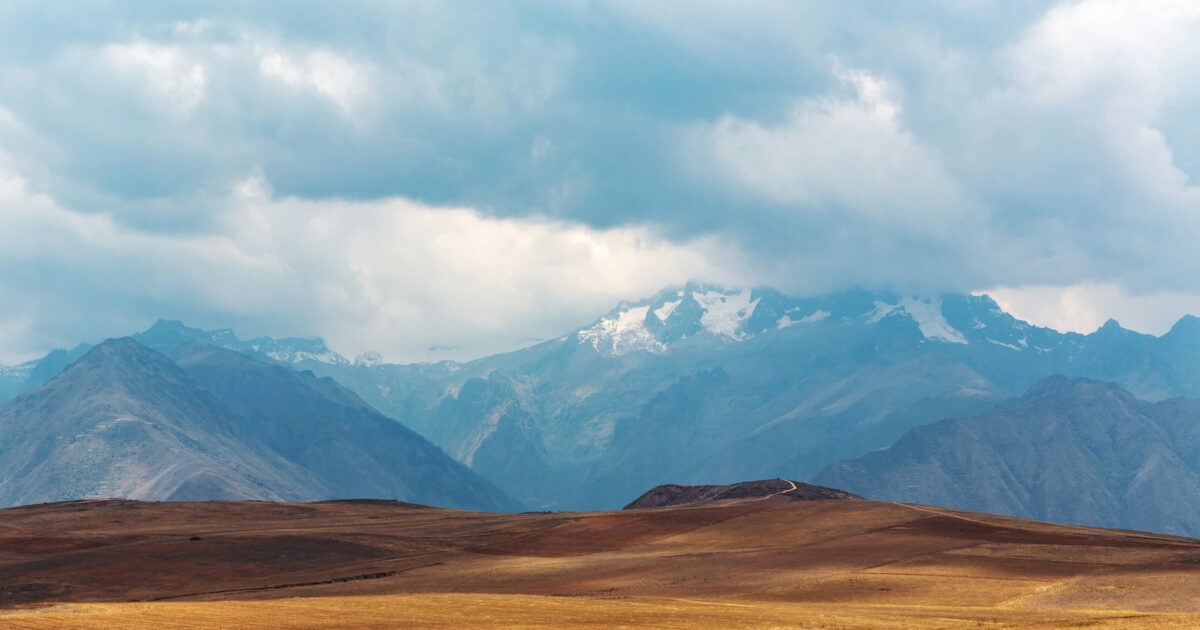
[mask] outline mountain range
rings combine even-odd
[[[403,421],[528,505],[549,508],[607,508],[621,506],[642,489],[661,483],[718,484],[738,479],[772,477],[807,478],[831,463],[890,445],[909,429],[949,417],[978,414],[1022,392],[1047,375],[1056,374],[1115,382],[1147,400],[1200,395],[1200,320],[1188,316],[1162,337],[1138,334],[1111,321],[1091,335],[1064,333],[1028,324],[1002,311],[990,297],[952,294],[929,299],[857,290],[814,298],[791,298],[773,290],[730,291],[703,285],[689,285],[619,306],[586,328],[526,349],[469,362],[409,365],[302,364],[306,368],[345,383],[378,408]]]
[[[163,320],[135,338],[174,357],[171,348],[198,344],[226,349],[264,364],[332,379],[387,417],[395,418],[527,506],[540,509],[613,508],[626,504],[646,488],[664,483],[719,484],[739,479],[778,477],[805,480],[834,463],[890,446],[909,430],[952,417],[973,417],[1006,404],[1049,374],[1113,382],[1148,402],[1200,394],[1200,319],[1186,316],[1160,338],[1129,331],[1112,320],[1092,334],[1062,333],[1018,320],[985,296],[951,294],[924,298],[887,292],[852,291],[796,299],[773,289],[731,290],[695,283],[668,289],[644,300],[624,303],[578,331],[521,350],[462,363],[387,364],[371,353],[349,361],[317,339],[240,340],[229,330],[205,331]],[[20,368],[28,374],[53,372],[52,356]],[[219,382],[204,385],[219,392]]]
[[[333,382],[212,346],[183,342],[162,348],[171,358],[128,337],[97,344],[44,384],[0,406],[0,506],[27,504],[93,497],[120,497],[149,500],[210,500],[221,499],[310,500],[341,498],[386,498],[492,511],[517,509],[517,503],[420,436],[375,411],[354,394]]]
[[[892,446],[829,466],[814,477],[816,483],[830,484],[873,498],[956,507],[1064,523],[1153,531],[1200,536],[1200,400],[1176,398],[1158,402],[1142,401],[1115,384],[1053,376],[1041,380],[1020,397],[975,417],[949,419],[912,429]]]

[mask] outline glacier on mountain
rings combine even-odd
[[[759,300],[752,300],[750,290],[729,294],[718,291],[709,291],[704,293],[693,293],[692,296],[705,311],[700,320],[705,329],[715,335],[739,340],[746,337],[742,324],[753,315]]]
[[[777,322],[776,329],[783,329],[793,325],[818,322],[828,318],[832,313],[828,310],[822,309],[818,310],[807,316],[794,320],[790,318],[791,313],[799,309],[794,309],[784,314]]]
[[[959,330],[950,325],[942,313],[943,307],[941,298],[928,298],[904,297],[894,304],[878,300],[874,303],[875,309],[869,314],[868,323],[877,323],[890,316],[906,315],[916,323],[923,336],[927,339],[950,343],[967,344],[968,340]]]
[[[676,308],[682,303],[682,290],[680,294],[681,299],[664,303],[663,305],[654,310],[654,313],[660,322],[665,322]]]
[[[589,342],[597,351],[606,350],[617,356],[640,350],[652,352],[663,352],[666,348],[644,324],[650,308],[647,304],[622,310],[614,316],[603,318],[593,326],[578,333],[581,341]]]
[[[708,285],[689,284],[683,289],[664,290],[654,297],[637,302],[626,303],[575,334],[580,341],[609,356],[620,356],[639,351],[663,354],[676,342],[699,335],[730,342],[744,341],[772,329],[779,330],[799,324],[812,324],[833,318],[875,324],[890,316],[903,316],[913,321],[925,339],[942,343],[969,344],[967,336],[947,320],[942,298],[904,297],[874,294],[873,307],[838,306],[827,298],[791,298],[771,289],[728,290]]]
[[[968,342],[961,332],[949,324],[943,315],[943,306],[941,298],[931,299],[920,299],[912,297],[907,297],[900,300],[898,307],[902,309],[912,317],[926,338],[950,343],[967,344]]]

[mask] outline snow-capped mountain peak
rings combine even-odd
[[[682,290],[680,293],[680,299],[672,301],[666,302],[661,306],[655,309],[654,313],[658,320],[662,322],[666,321],[674,310],[682,303]]]
[[[646,321],[650,308],[648,304],[632,306],[600,319],[595,325],[578,333],[580,340],[591,344],[597,350],[617,356],[640,350],[657,353],[665,351],[665,345],[659,341],[646,325]]]
[[[760,330],[751,325],[767,290],[728,290],[715,286],[690,283],[684,287],[665,290],[646,300],[622,304],[591,326],[576,333],[580,342],[590,345],[603,354],[618,356],[637,351],[664,353],[675,342],[699,336],[714,338],[726,342],[735,342],[750,338]],[[777,315],[771,322],[779,320]]]
[[[961,345],[981,343],[1018,351],[1029,349],[1043,351],[1053,343],[1047,332],[1016,319],[1002,310],[987,296],[948,294],[935,297],[903,296],[887,292],[851,291],[809,298],[792,298],[770,288],[729,290],[718,286],[690,283],[682,288],[671,288],[638,302],[625,302],[587,328],[575,333],[579,341],[610,357],[641,351],[663,355],[675,344],[686,339],[707,338],[730,344],[796,327],[837,325],[874,326],[889,318],[901,318],[912,323],[924,342]]]
[[[815,311],[798,319],[793,319],[792,316],[798,313],[801,309],[792,309],[785,313],[776,323],[776,328],[781,329],[800,324],[819,322],[830,317],[831,313],[829,310],[821,309]]]
[[[896,315],[906,315],[914,321],[926,339],[950,343],[967,344],[968,341],[961,331],[952,326],[943,315],[943,303],[941,298],[919,298],[910,296],[902,298],[894,304],[876,300],[874,309],[868,319],[868,323],[877,323],[885,317]]]
[[[302,338],[290,338],[276,339],[265,337],[261,337],[243,343],[251,350],[282,363],[295,364],[311,361],[334,365],[347,365],[351,362],[341,355],[329,349],[321,338],[306,339]]]
[[[744,322],[752,316],[760,299],[751,299],[751,291],[742,291],[731,295],[718,291],[709,291],[702,294],[695,292],[690,295],[705,310],[700,320],[705,329],[714,335],[740,340],[746,336],[743,328]]]

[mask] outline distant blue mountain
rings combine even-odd
[[[237,351],[267,361],[289,365],[304,363],[325,363],[333,365],[349,365],[350,361],[328,348],[322,339],[288,338],[276,339],[263,337],[242,341],[230,329],[206,330],[187,327],[182,322],[160,319],[151,328],[134,336],[139,342],[152,347],[159,347],[165,343],[201,343]],[[56,349],[41,359],[16,366],[0,366],[0,403],[8,400],[23,392],[41,385],[57,375],[91,349],[92,345],[85,342],[69,350]]]
[[[621,506],[645,488],[665,482],[699,484],[768,477],[805,478],[833,462],[889,445],[909,429],[948,417],[984,412],[1053,373],[1117,382],[1144,399],[1159,400],[1176,396],[1200,396],[1200,320],[1188,316],[1162,337],[1139,334],[1111,322],[1092,334],[1061,333],[1013,318],[988,297],[952,294],[924,298],[885,292],[849,291],[818,297],[794,298],[768,288],[735,291],[709,285],[691,284],[662,291],[647,299],[621,304],[586,328],[529,348],[469,362],[407,365],[301,362],[297,365],[342,382],[377,407],[433,440],[449,453],[527,504],[557,508],[605,508]]]
[[[1092,334],[1061,333],[1016,319],[987,297],[956,294],[924,297],[885,292],[851,291],[799,299],[768,288],[730,290],[710,285],[690,284],[665,290],[647,299],[621,304],[585,328],[526,349],[469,362],[397,365],[366,358],[352,362],[332,352],[319,340],[239,340],[229,331],[199,331],[175,322],[160,322],[137,338],[152,346],[156,336],[189,338],[331,377],[389,416],[400,420],[527,505],[548,508],[606,508],[622,506],[649,487],[663,483],[716,484],[752,478],[806,478],[832,463],[890,445],[909,429],[950,417],[982,413],[1019,394],[1047,375],[1056,374],[1114,382],[1147,401],[1200,394],[1200,320],[1187,316],[1162,337],[1139,334],[1111,322]]]
[[[476,510],[515,511],[522,506],[416,433],[371,408],[357,396],[333,381],[226,349],[197,342],[181,328],[176,338],[159,329],[152,339],[159,344],[155,350],[131,338],[106,340],[41,385],[0,406],[0,506],[89,498],[120,497],[148,500],[313,500],[355,498],[391,499]]]
[[[827,467],[813,478],[818,483],[828,483],[876,499],[940,505],[1064,523],[1154,531],[1193,536],[1200,535],[1200,400],[1175,398],[1155,403],[1139,400],[1115,384],[1053,376],[1038,382],[1021,396],[981,415],[949,419],[912,429],[891,446]]]
[[[347,365],[351,362],[339,354],[330,350],[322,339],[290,338],[275,339],[267,337],[260,337],[245,341],[238,339],[231,329],[221,329],[207,331],[188,327],[178,321],[160,319],[148,330],[134,335],[135,339],[150,347],[161,347],[186,343],[200,343],[232,350],[263,359],[289,365],[312,362],[334,365]]]

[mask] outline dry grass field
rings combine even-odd
[[[294,630],[320,628],[390,629],[399,628],[460,629],[465,628],[561,628],[570,629],[635,628],[693,629],[836,628],[889,629],[1012,628],[1196,628],[1200,617],[1182,614],[1151,614],[1128,611],[1028,611],[990,608],[826,604],[747,600],[651,598],[611,600],[520,595],[470,594],[427,594],[413,595],[344,596],[251,601],[87,604],[49,606],[41,609],[0,612],[0,627],[24,629],[96,630],[100,628],[159,629],[232,628]]]
[[[0,628],[445,628],[488,627],[637,628],[1005,628],[1200,628],[1200,541],[1162,535],[1071,527],[936,508],[864,501],[791,502],[779,498],[624,512],[503,515],[468,513],[383,502],[337,502],[310,504],[80,502],[0,510]]]

